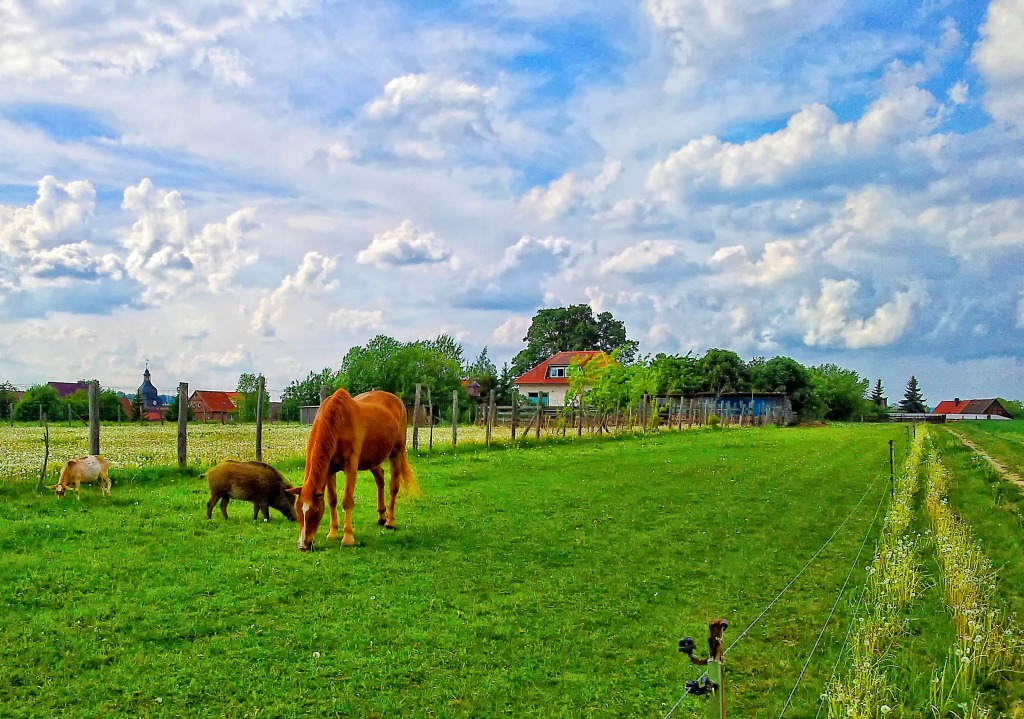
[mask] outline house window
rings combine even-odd
[[[528,400],[531,405],[536,405],[539,403],[544,406],[548,406],[549,393],[533,392],[528,392]]]
[[[562,366],[553,366],[548,368],[548,378],[564,378],[566,375],[566,367]]]

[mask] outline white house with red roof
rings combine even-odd
[[[539,402],[550,407],[559,407],[564,406],[569,384],[570,368],[574,365],[583,366],[595,360],[606,364],[613,361],[610,355],[602,351],[564,351],[554,355],[532,369],[516,378],[513,382],[514,386],[533,403]]]
[[[956,397],[953,401],[947,400],[941,402],[932,410],[931,415],[944,415],[946,421],[959,420],[984,420],[988,419],[1007,420],[1012,419],[1010,414],[998,399],[980,399],[962,400]]]

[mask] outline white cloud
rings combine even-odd
[[[671,201],[679,195],[707,189],[736,189],[748,186],[774,187],[784,184],[815,168],[829,166],[839,162],[856,162],[893,153],[902,142],[925,135],[935,126],[938,104],[930,93],[917,87],[907,87],[877,99],[857,122],[841,123],[828,107],[818,104],[806,106],[790,118],[785,128],[741,144],[724,142],[711,135],[690,142],[653,166],[648,176],[647,186],[664,200]]]
[[[735,245],[721,248],[711,256],[711,265],[720,267],[723,272],[727,274],[730,281],[747,285],[772,284],[792,276],[798,272],[806,255],[806,248],[796,241],[790,240],[778,240],[765,243],[760,258],[755,261],[749,261],[747,248],[743,245]]]
[[[628,247],[619,253],[602,261],[599,267],[600,274],[630,274],[644,272],[660,266],[681,256],[681,248],[678,243],[666,240],[646,240]]]
[[[665,36],[675,67],[670,85],[686,88],[706,80],[709,74],[727,63],[745,62],[767,47],[780,48],[796,38],[829,22],[837,14],[838,3],[818,0],[788,0],[781,2],[774,0],[644,0],[642,6],[655,28]]]
[[[532,323],[532,318],[523,316],[514,316],[508,318],[492,331],[490,336],[491,344],[503,347],[516,347],[520,346]]]
[[[1021,40],[1024,35],[1024,0],[991,0],[986,18],[980,29],[980,38],[974,47],[973,60],[986,85],[983,95],[984,105],[991,115],[998,120],[1021,128],[1024,115],[1024,44]]]
[[[876,308],[869,318],[850,317],[860,284],[854,279],[836,280],[822,279],[820,285],[820,296],[814,301],[806,295],[802,297],[794,315],[805,327],[803,341],[810,346],[835,347],[853,349],[884,346],[900,338],[908,327],[912,318],[913,308],[923,300],[920,292],[913,290],[897,292],[892,300]]]
[[[184,290],[199,287],[215,292],[224,290],[237,270],[257,260],[257,253],[243,248],[246,236],[258,226],[254,221],[255,209],[247,208],[233,213],[222,223],[209,223],[198,234],[191,231],[183,199],[178,191],[159,191],[147,177],[136,186],[126,188],[122,208],[137,214],[138,218],[129,230],[123,234],[122,243],[129,252],[124,264],[127,274],[143,285],[143,297],[148,301],[157,301],[169,298]]]
[[[445,263],[452,259],[452,251],[439,240],[433,232],[425,231],[415,227],[409,219],[403,221],[399,227],[376,234],[369,245],[358,253],[356,260],[361,264],[373,264],[379,267]]]
[[[326,257],[316,252],[307,252],[295,273],[288,275],[274,291],[262,297],[253,315],[251,328],[266,337],[273,337],[276,333],[276,327],[281,318],[296,300],[308,299],[332,290],[338,285],[329,279],[337,265],[337,259]]]
[[[89,280],[104,277],[116,279],[120,276],[121,261],[113,254],[95,255],[93,246],[88,240],[95,211],[95,191],[88,181],[61,183],[50,175],[38,182],[37,200],[27,207],[11,207],[0,205],[0,286],[11,292],[34,289],[53,283],[65,284],[72,278]]]
[[[622,168],[622,162],[607,157],[599,174],[592,180],[579,180],[570,172],[551,182],[546,189],[535,187],[524,196],[522,202],[525,207],[533,209],[542,219],[549,220],[555,219],[570,211],[575,205],[592,206],[602,193],[619,178]]]
[[[340,309],[328,315],[328,326],[352,331],[369,330],[378,333],[383,331],[383,312],[379,310],[364,310]]]

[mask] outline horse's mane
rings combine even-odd
[[[354,401],[349,393],[341,387],[323,403],[314,421],[308,441],[303,487],[311,486],[314,492],[322,492],[326,484],[327,475],[337,447],[341,438],[343,427],[352,425],[351,418],[354,407]]]

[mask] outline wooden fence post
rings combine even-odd
[[[187,444],[188,382],[179,382],[178,389],[177,455],[179,468],[184,468],[187,463]]]
[[[428,434],[428,449],[432,449],[432,444],[433,428],[434,424],[433,419],[433,412],[431,392],[428,386],[427,390],[428,424],[429,429]]]
[[[418,424],[421,396],[421,384],[417,383],[415,387],[415,391],[412,430],[412,444],[414,450],[418,450]]]
[[[261,373],[258,378],[257,391],[256,419],[255,456],[257,462],[262,462],[262,435],[263,413],[263,400],[265,389],[265,378]],[[179,415],[181,409],[179,400]]]
[[[457,444],[457,425],[459,408],[458,407],[458,390],[453,390],[452,395],[452,448],[455,449]]]
[[[45,451],[44,456],[44,460],[38,485],[38,489],[43,487],[47,469],[49,452],[49,431],[48,424],[44,424],[44,445]]]
[[[518,391],[513,390],[511,399],[512,403],[511,415],[511,438],[513,445],[515,444],[517,431],[517,424],[518,404],[517,399],[518,395]]]
[[[489,393],[485,423],[486,425],[485,431],[486,445],[489,449],[491,443],[492,431],[495,423],[496,403],[496,392],[493,388]]]
[[[89,455],[100,455],[100,428],[99,405],[99,383],[96,379],[89,383],[88,392],[89,437]]]
[[[537,418],[536,433],[535,435],[537,439],[540,439],[541,425],[543,418],[543,399],[542,392],[538,391],[538,399]]]

